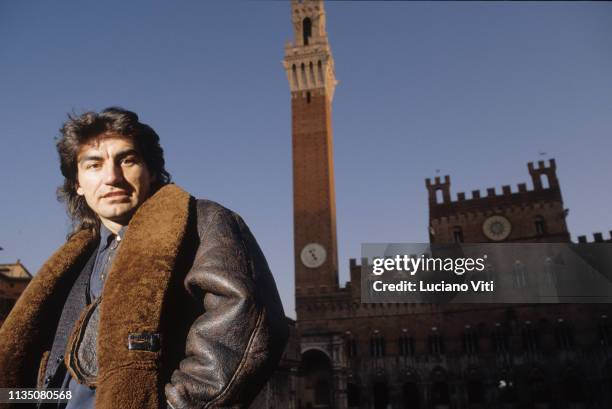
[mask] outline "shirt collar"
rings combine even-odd
[[[106,249],[115,238],[115,234],[111,231],[101,222],[100,237],[100,244],[102,250]],[[127,226],[123,226],[120,230],[118,234],[120,241],[123,237],[127,229]]]

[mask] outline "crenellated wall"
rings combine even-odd
[[[548,164],[540,160],[536,167],[532,162],[528,163],[528,170],[532,179],[533,189],[528,189],[526,183],[519,183],[514,191],[510,185],[503,185],[499,193],[495,187],[487,188],[484,195],[478,190],[473,190],[469,199],[464,192],[458,192],[455,201],[451,197],[451,183],[450,176],[438,177],[425,179],[429,198],[430,239],[431,243],[445,243],[457,241],[455,231],[460,230],[463,242],[488,242],[493,241],[483,233],[483,224],[490,216],[499,215],[504,217],[510,222],[511,232],[503,241],[540,242],[561,242],[570,241],[565,220],[566,213],[556,172],[556,162],[552,158]],[[539,219],[542,226],[535,226]]]
[[[604,238],[603,234],[600,232],[593,233],[593,239],[592,241],[588,241],[586,235],[582,235],[577,237],[578,241],[578,243],[597,243],[612,242],[612,231],[611,229],[608,233],[608,238]]]

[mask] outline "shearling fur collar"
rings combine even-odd
[[[190,195],[175,185],[165,185],[142,205],[133,216],[105,283],[100,309],[97,355],[98,359],[98,386],[96,394],[96,409],[125,408],[158,408],[163,399],[163,390],[159,384],[159,352],[128,350],[127,343],[129,333],[159,332],[164,301],[188,224]],[[4,387],[34,387],[41,354],[49,349],[67,295],[79,272],[97,245],[98,237],[94,237],[87,231],[80,231],[58,250],[41,268],[24,292],[0,329],[0,384]]]

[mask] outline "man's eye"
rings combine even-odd
[[[129,165],[133,164],[137,162],[135,158],[133,157],[127,157],[122,160],[122,163],[125,164]]]
[[[100,167],[100,164],[98,163],[89,163],[85,165],[86,170],[87,169],[96,169]]]

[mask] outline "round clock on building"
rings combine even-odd
[[[501,215],[495,215],[490,217],[485,220],[482,227],[484,235],[489,239],[495,241],[500,241],[505,240],[509,236],[511,232],[512,226],[509,220]]]
[[[316,243],[309,243],[302,248],[301,255],[301,260],[304,265],[309,268],[316,268],[320,266],[325,262],[326,258],[326,251],[324,247],[320,244]]]

